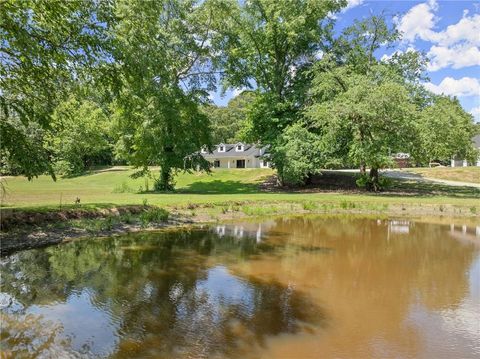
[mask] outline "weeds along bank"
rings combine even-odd
[[[283,201],[244,201],[193,203],[163,207],[152,206],[147,204],[134,206],[104,207],[73,206],[61,209],[46,208],[36,209],[2,209],[2,230],[0,237],[2,242],[1,251],[2,255],[20,250],[59,243],[77,238],[96,236],[107,236],[134,231],[155,230],[195,224],[216,223],[237,219],[267,216],[312,215],[352,215],[373,216],[377,218],[400,217],[414,217],[461,218],[480,222],[480,206],[469,204],[426,203],[414,202],[375,201],[349,200],[337,198],[336,201],[295,200]]]

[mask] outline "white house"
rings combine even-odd
[[[451,167],[466,167],[469,165],[466,159],[462,159],[454,158],[452,159],[451,160]],[[477,135],[472,138],[473,145],[476,149],[480,151],[480,135]],[[475,163],[471,165],[480,166],[480,154]]]
[[[212,153],[203,148],[201,151],[202,156],[211,163],[212,167],[219,168],[266,168],[270,167],[270,163],[268,160],[268,156],[267,147],[258,147],[254,145],[240,142],[234,144],[226,144],[222,143],[217,145]]]

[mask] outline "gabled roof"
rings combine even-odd
[[[210,153],[204,153],[202,154],[204,158],[209,159],[219,158],[226,157],[236,157],[241,158],[254,156],[255,157],[259,157],[265,154],[267,147],[258,147],[255,145],[239,142],[235,144],[220,144],[216,146],[214,151]],[[244,151],[236,151],[235,148],[238,144],[242,144],[244,147]],[[219,152],[217,148],[221,145],[225,146],[225,152]]]

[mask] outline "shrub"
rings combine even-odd
[[[356,181],[357,186],[364,189],[371,190],[374,186],[372,179],[369,174],[364,174],[359,177]],[[379,177],[377,186],[381,189],[385,189],[391,186],[392,184],[392,180],[386,177]]]
[[[169,212],[166,210],[162,208],[156,207],[152,207],[146,211],[141,214],[140,219],[143,225],[146,225],[150,223],[157,223],[166,221],[169,217]]]

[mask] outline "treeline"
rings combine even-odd
[[[372,189],[379,189],[378,169],[392,165],[391,153],[408,152],[418,164],[448,160],[454,156],[473,159],[477,155],[470,142],[475,130],[472,116],[466,113],[456,99],[432,94],[424,88],[426,59],[420,52],[396,53],[387,60],[379,60],[376,55],[381,49],[391,47],[401,39],[401,34],[380,15],[354,23],[339,34],[333,32],[334,14],[347,5],[345,0],[245,0],[161,0],[73,1],[63,2],[5,0],[0,17],[0,131],[2,173],[21,174],[31,178],[44,173],[78,174],[92,165],[122,163],[138,167],[137,176],[148,174],[148,166],[157,165],[161,168],[155,189],[172,190],[174,171],[195,168],[208,169],[208,163],[197,153],[200,147],[239,139],[270,146],[272,159],[281,182],[301,184],[322,168],[358,166],[365,175],[362,183]],[[212,105],[208,95],[218,87],[248,89],[223,108]]]

